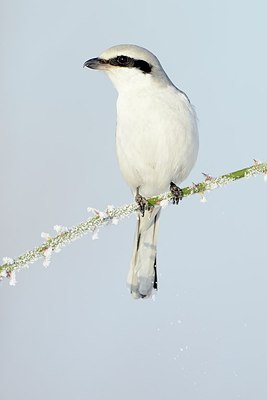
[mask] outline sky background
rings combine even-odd
[[[66,247],[52,258],[51,264],[46,270],[39,261],[17,275],[18,284],[11,288],[6,280],[0,286],[0,386],[2,400],[34,399],[45,400],[162,399],[205,400],[266,399],[267,325],[266,300],[267,271],[266,254],[266,216],[267,186],[262,176],[234,183],[207,195],[207,203],[201,203],[199,196],[184,199],[179,207],[169,206],[162,212],[158,244],[159,288],[156,300],[134,301],[127,291],[126,282],[136,221],[134,216],[100,231],[99,240],[92,241],[90,234]],[[115,153],[116,91],[104,74],[82,68],[83,63],[112,45],[126,43],[141,45],[156,54],[172,81],[187,94],[196,108],[199,120],[200,146],[198,162],[184,185],[202,180],[201,171],[215,176],[251,165],[253,158],[267,161],[266,103],[267,93],[266,18],[267,6],[265,1],[152,1],[65,1],[7,0],[0,3],[0,121],[1,126],[0,147],[0,257],[15,257],[41,243],[41,231],[53,233],[53,225],[72,226],[87,218],[87,206],[103,209],[109,204],[117,206],[131,202],[131,194],[120,174]]]

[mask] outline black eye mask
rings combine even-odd
[[[120,55],[120,56],[115,57],[108,60],[107,63],[114,66],[124,67],[133,68],[137,68],[141,70],[144,74],[150,73],[152,69],[152,65],[151,65],[147,62],[143,60],[137,60],[133,58],[124,55]]]

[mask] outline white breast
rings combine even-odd
[[[196,117],[195,113],[186,96],[173,86],[165,86],[159,90],[133,93],[124,92],[119,94],[117,105],[117,128],[116,135],[117,155],[122,174],[134,194],[139,186],[140,192],[145,197],[153,196],[168,190],[171,181],[178,184],[184,180],[190,172],[196,160],[198,149],[198,135]]]

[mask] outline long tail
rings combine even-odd
[[[146,211],[143,217],[139,214],[136,234],[134,244],[134,248],[129,272],[127,282],[130,288],[131,293],[134,298],[143,298],[151,296],[153,289],[157,289],[156,253],[157,251],[157,236],[161,207],[156,206],[150,211]]]

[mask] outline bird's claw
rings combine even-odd
[[[138,206],[142,216],[143,218],[146,209],[148,208],[148,202],[146,198],[142,196],[138,193],[137,193],[135,197],[135,200]]]
[[[172,194],[172,198],[173,204],[177,204],[182,200],[183,196],[182,190],[175,184],[172,181],[170,184],[170,190]]]

